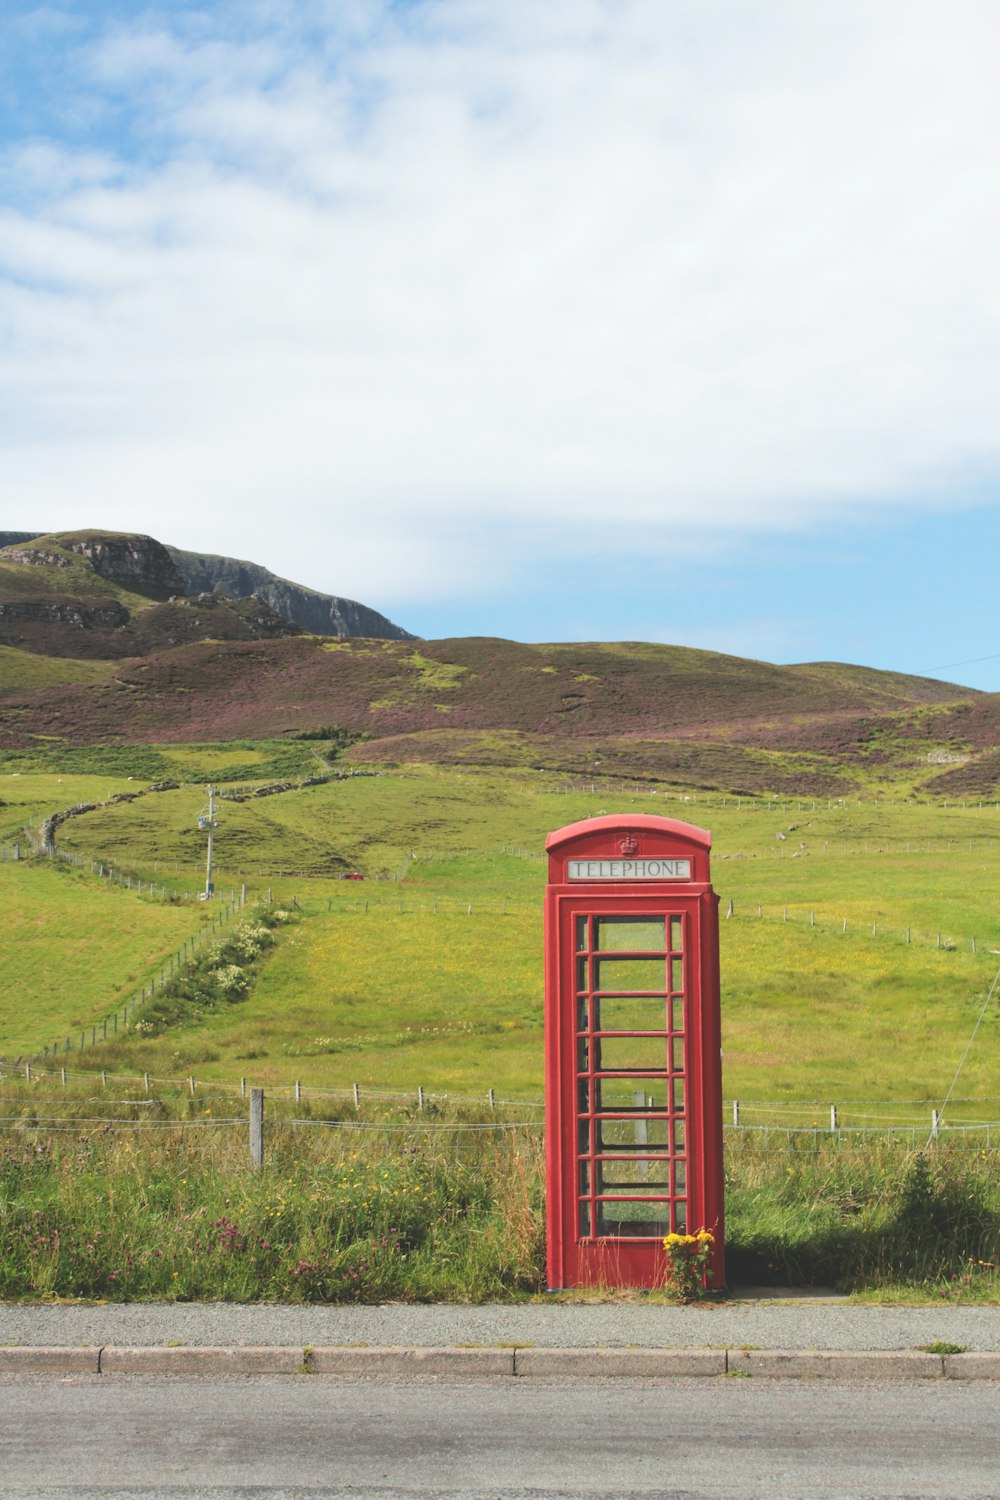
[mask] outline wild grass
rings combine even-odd
[[[426,1118],[332,1110],[267,1120],[265,1170],[251,1171],[238,1101],[69,1095],[4,1079],[5,1133],[0,1142],[0,1296],[11,1298],[133,1298],[376,1302],[386,1300],[510,1300],[538,1294],[544,1289],[544,1168],[541,1129],[505,1128],[501,1115],[476,1117],[453,1110]],[[929,1153],[831,1142],[816,1149],[764,1149],[744,1136],[730,1136],[726,1151],[728,1272],[731,1285],[827,1285],[875,1300],[994,1301],[1000,1296],[1000,1153],[937,1145]]]
[[[30,1143],[8,1140],[0,1148],[0,1296],[314,1301],[507,1300],[541,1288],[540,1141],[500,1129],[447,1138],[412,1127],[403,1139],[394,1134],[276,1128],[268,1131],[269,1168],[257,1175],[246,1164],[245,1144],[229,1128],[164,1131],[156,1141],[105,1131],[75,1138],[33,1136]]]
[[[112,662],[54,658],[8,646],[0,646],[0,694],[10,693],[27,694],[55,685],[69,682],[80,683],[98,682],[110,676],[115,668]]]
[[[899,1146],[845,1146],[834,1138],[819,1147],[762,1149],[758,1139],[745,1137],[727,1151],[726,1182],[730,1278],[747,1283],[833,1286],[842,1290],[904,1297],[916,1294],[934,1300],[996,1300],[1000,1295],[1000,1152],[941,1144],[922,1152]]]
[[[78,746],[39,745],[31,749],[0,750],[0,777],[17,772],[66,777],[116,777],[145,782],[172,780],[203,785],[209,782],[227,783],[312,775],[325,767],[327,757],[339,752],[343,745],[343,732],[330,725],[328,734],[317,743],[303,743],[298,737],[260,741],[238,740],[221,743],[197,743],[177,745],[151,743]],[[106,663],[80,663],[81,667],[105,667]]]

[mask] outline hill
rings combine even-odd
[[[171,548],[148,536],[94,531],[64,533],[0,532],[0,625],[4,642],[54,655],[123,657],[206,636],[240,639],[254,638],[254,630],[236,627],[215,612],[200,633],[193,633],[190,619],[181,624],[160,617],[142,623],[136,619],[140,599],[171,602],[196,595],[202,610],[210,609],[214,595],[231,611],[232,601],[240,601],[235,613],[245,626],[259,617],[262,634],[287,633],[264,625],[270,616],[314,634],[412,640],[410,634],[364,604],[315,591],[281,578],[255,563]]]
[[[780,665],[688,648],[642,643],[529,644],[480,637],[418,642],[372,611],[291,584],[255,564],[172,549],[149,537],[92,531],[22,538],[0,551],[0,751],[265,739],[336,729],[368,742],[353,753],[374,766],[406,762],[542,769],[590,779],[609,776],[742,793],[844,795],[859,787],[988,797],[1000,784],[1000,698],[930,679],[833,663]],[[309,635],[288,616],[296,613],[311,626]],[[354,637],[360,628],[385,633]]]
[[[235,639],[235,603],[208,600],[190,615],[193,630],[203,627],[210,606],[230,618],[230,638],[182,641],[117,664],[95,681],[69,661],[61,684],[26,671],[21,681],[9,651],[0,678],[0,747],[161,743],[276,737],[337,726],[369,740],[353,754],[374,763],[406,762],[535,767],[591,778],[611,775],[750,793],[772,791],[843,795],[857,783],[988,792],[1000,777],[1000,700],[932,680],[830,664],[781,666],[691,649],[638,643],[533,645],[477,637],[423,643],[325,639],[276,632],[268,638]],[[192,605],[149,604],[145,617],[163,631]]]

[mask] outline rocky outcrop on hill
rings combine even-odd
[[[44,632],[46,627],[53,627],[56,634],[62,638],[63,633],[117,631],[129,622],[129,612],[117,601],[109,600],[92,603],[75,601],[49,603],[44,601],[0,602],[0,644],[31,649],[35,645],[34,637]],[[70,634],[67,649],[54,654],[73,655],[74,636]]]
[[[256,597],[278,614],[310,634],[402,640],[416,638],[377,611],[355,601],[322,593],[282,578],[261,565],[229,557],[187,551],[165,545],[148,536],[91,531],[52,533],[0,531],[0,549],[17,548],[9,560],[51,566],[65,565],[59,554],[27,546],[40,538],[87,558],[96,573],[130,590],[157,598],[210,593],[242,599]]]
[[[163,598],[195,591],[186,589],[181,575],[167,547],[148,535],[82,532],[51,535],[47,540],[86,558],[97,574],[130,590]]]
[[[194,553],[171,547],[167,549],[183,580],[183,592],[190,594],[209,591],[243,598],[255,596],[309,633],[323,635],[403,640],[415,639],[412,635],[373,609],[351,600],[324,594],[279,577],[260,565],[227,557]]]

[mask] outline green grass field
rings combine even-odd
[[[149,979],[163,961],[202,925],[206,914],[196,906],[163,904],[145,899],[55,861],[0,862],[0,900],[8,933],[17,933],[17,940],[6,944],[0,990],[0,1049],[7,1054],[31,1054],[66,1034],[100,1022]]]
[[[541,1288],[542,899],[546,832],[597,812],[659,811],[710,827],[721,918],[725,1095],[760,1132],[727,1132],[727,1241],[734,1280],[834,1284],[877,1299],[977,1301],[997,1296],[996,1149],[950,1137],[920,1166],[931,1113],[950,1085],[1000,963],[1000,926],[991,897],[1000,865],[1000,813],[993,805],[736,799],[557,784],[549,774],[412,767],[218,805],[216,890],[248,891],[247,929],[234,920],[135,1018],[141,1025],[73,1056],[65,1088],[51,1057],[4,1080],[12,1126],[0,1146],[0,1208],[9,1229],[0,1256],[0,1294],[9,1296],[214,1297],[325,1300],[531,1296]],[[205,787],[186,784],[74,817],[59,828],[59,846],[84,860],[82,868],[40,858],[0,861],[0,893],[13,935],[0,984],[0,1050],[23,1058],[61,1035],[95,1023],[161,969],[210,914],[200,902],[156,902],[87,873],[92,858],[188,897],[203,885]],[[0,776],[5,837],[71,803],[146,789],[141,776],[97,775],[100,759],[73,770]],[[965,1124],[998,1117],[998,1005],[994,998],[967,1059],[946,1119]],[[204,746],[169,747],[174,766],[225,777],[281,763],[274,744],[227,746],[209,766]],[[239,1079],[268,1090],[269,1168],[259,1179],[248,1173]],[[830,1133],[830,1102],[841,1126],[914,1126],[890,1142]],[[484,1123],[527,1122],[524,1131],[434,1135],[437,1125],[474,1118]],[[302,1126],[345,1118],[369,1126],[365,1136]],[[155,1132],[100,1123],[109,1111]],[[60,1135],[59,1118],[95,1120]]]
[[[219,806],[217,888],[299,905],[303,919],[280,935],[250,993],[236,1005],[185,1015],[154,1034],[117,1044],[115,1064],[164,1075],[193,1067],[208,1080],[251,1076],[258,1083],[430,1090],[439,1093],[535,1097],[542,1086],[541,903],[545,877],[544,837],[553,828],[600,811],[656,811],[706,825],[714,832],[713,877],[721,897],[725,1094],[742,1100],[748,1119],[823,1125],[826,1101],[839,1103],[842,1124],[928,1116],[950,1083],[1000,959],[1000,927],[991,896],[1000,866],[1000,814],[995,807],[792,800],[779,804],[685,793],[648,795],[631,788],[584,790],[529,772],[460,771],[415,767]],[[60,829],[61,846],[192,893],[202,884],[204,788],[184,786],[74,818]],[[88,1010],[133,986],[166,944],[176,947],[197,917],[164,908],[156,938],[114,914],[146,909],[131,896],[98,888],[79,930],[101,926],[100,960],[88,959]],[[965,1066],[951,1119],[989,1118],[1000,1087],[996,1066],[997,1008],[994,1004]],[[83,954],[70,942],[48,952],[44,1026],[73,1029]],[[35,776],[0,778],[18,799],[17,814],[96,794],[100,779]],[[58,928],[67,879],[24,863],[0,868]],[[21,1053],[41,1031],[28,1024],[21,974],[16,998],[3,1002],[5,1048]],[[349,869],[366,873],[364,884],[332,878]],[[784,1106],[770,1114],[750,1108],[766,1102]]]

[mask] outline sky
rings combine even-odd
[[[990,0],[343,0],[4,0],[0,65],[0,528],[140,530],[179,547],[249,558],[310,587],[364,601],[421,636],[501,635],[523,640],[653,640],[779,661],[843,660],[1000,690],[993,560],[1000,551],[1000,173],[1000,7]]]

